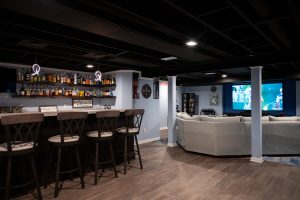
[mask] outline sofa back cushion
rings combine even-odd
[[[241,117],[241,122],[251,122],[251,117]],[[262,119],[262,121],[269,121],[269,116],[263,116]]]
[[[281,117],[269,116],[270,120],[271,121],[298,121],[298,117],[296,116]]]
[[[218,122],[240,122],[240,116],[236,116],[232,117],[203,117],[202,116],[201,121],[205,121]]]

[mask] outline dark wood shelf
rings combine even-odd
[[[42,85],[56,85],[61,86],[78,87],[85,87],[102,88],[107,88],[116,87],[116,84],[104,85],[92,85],[76,84],[62,83],[45,82],[38,82],[22,81],[17,81],[17,83],[21,84],[25,84]]]
[[[22,96],[16,95],[12,97],[15,98],[65,98],[80,99],[85,99],[100,98],[100,99],[103,98],[116,98],[116,96],[109,96],[93,97],[86,97],[70,96]]]

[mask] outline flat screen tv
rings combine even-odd
[[[265,111],[282,111],[283,109],[283,96],[282,83],[264,83],[266,84],[262,84],[262,94],[261,98],[262,102],[262,110]],[[251,85],[249,84],[243,84],[241,85],[232,85],[232,104],[233,110],[251,110]]]

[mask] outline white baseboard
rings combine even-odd
[[[258,158],[256,157],[251,157],[250,161],[253,162],[259,163],[263,163],[264,159],[263,161],[263,157]]]
[[[177,145],[177,143],[167,143],[167,146],[170,147],[176,147]]]
[[[156,141],[160,140],[160,137],[154,137],[156,138],[152,138],[138,141],[138,144],[142,144]]]

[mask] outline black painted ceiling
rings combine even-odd
[[[296,78],[300,72],[300,0],[197,0],[193,1],[173,0],[75,0],[71,1],[63,0],[0,0],[0,62],[7,62],[25,64],[34,64],[36,55],[39,64],[46,67],[61,68],[89,71],[85,66],[90,63],[96,64],[100,60],[100,68],[102,72],[122,69],[137,70],[142,71],[143,76],[153,77],[171,75],[178,75],[179,82],[186,84],[208,84],[226,81],[219,78],[222,73],[228,74],[227,80],[239,80],[249,78],[249,66],[264,65],[263,76],[268,79]],[[185,42],[191,39],[197,40],[198,45],[194,47],[186,47]],[[161,57],[176,56],[178,60],[168,61],[162,61]],[[205,72],[216,72],[216,75],[206,75]]]

